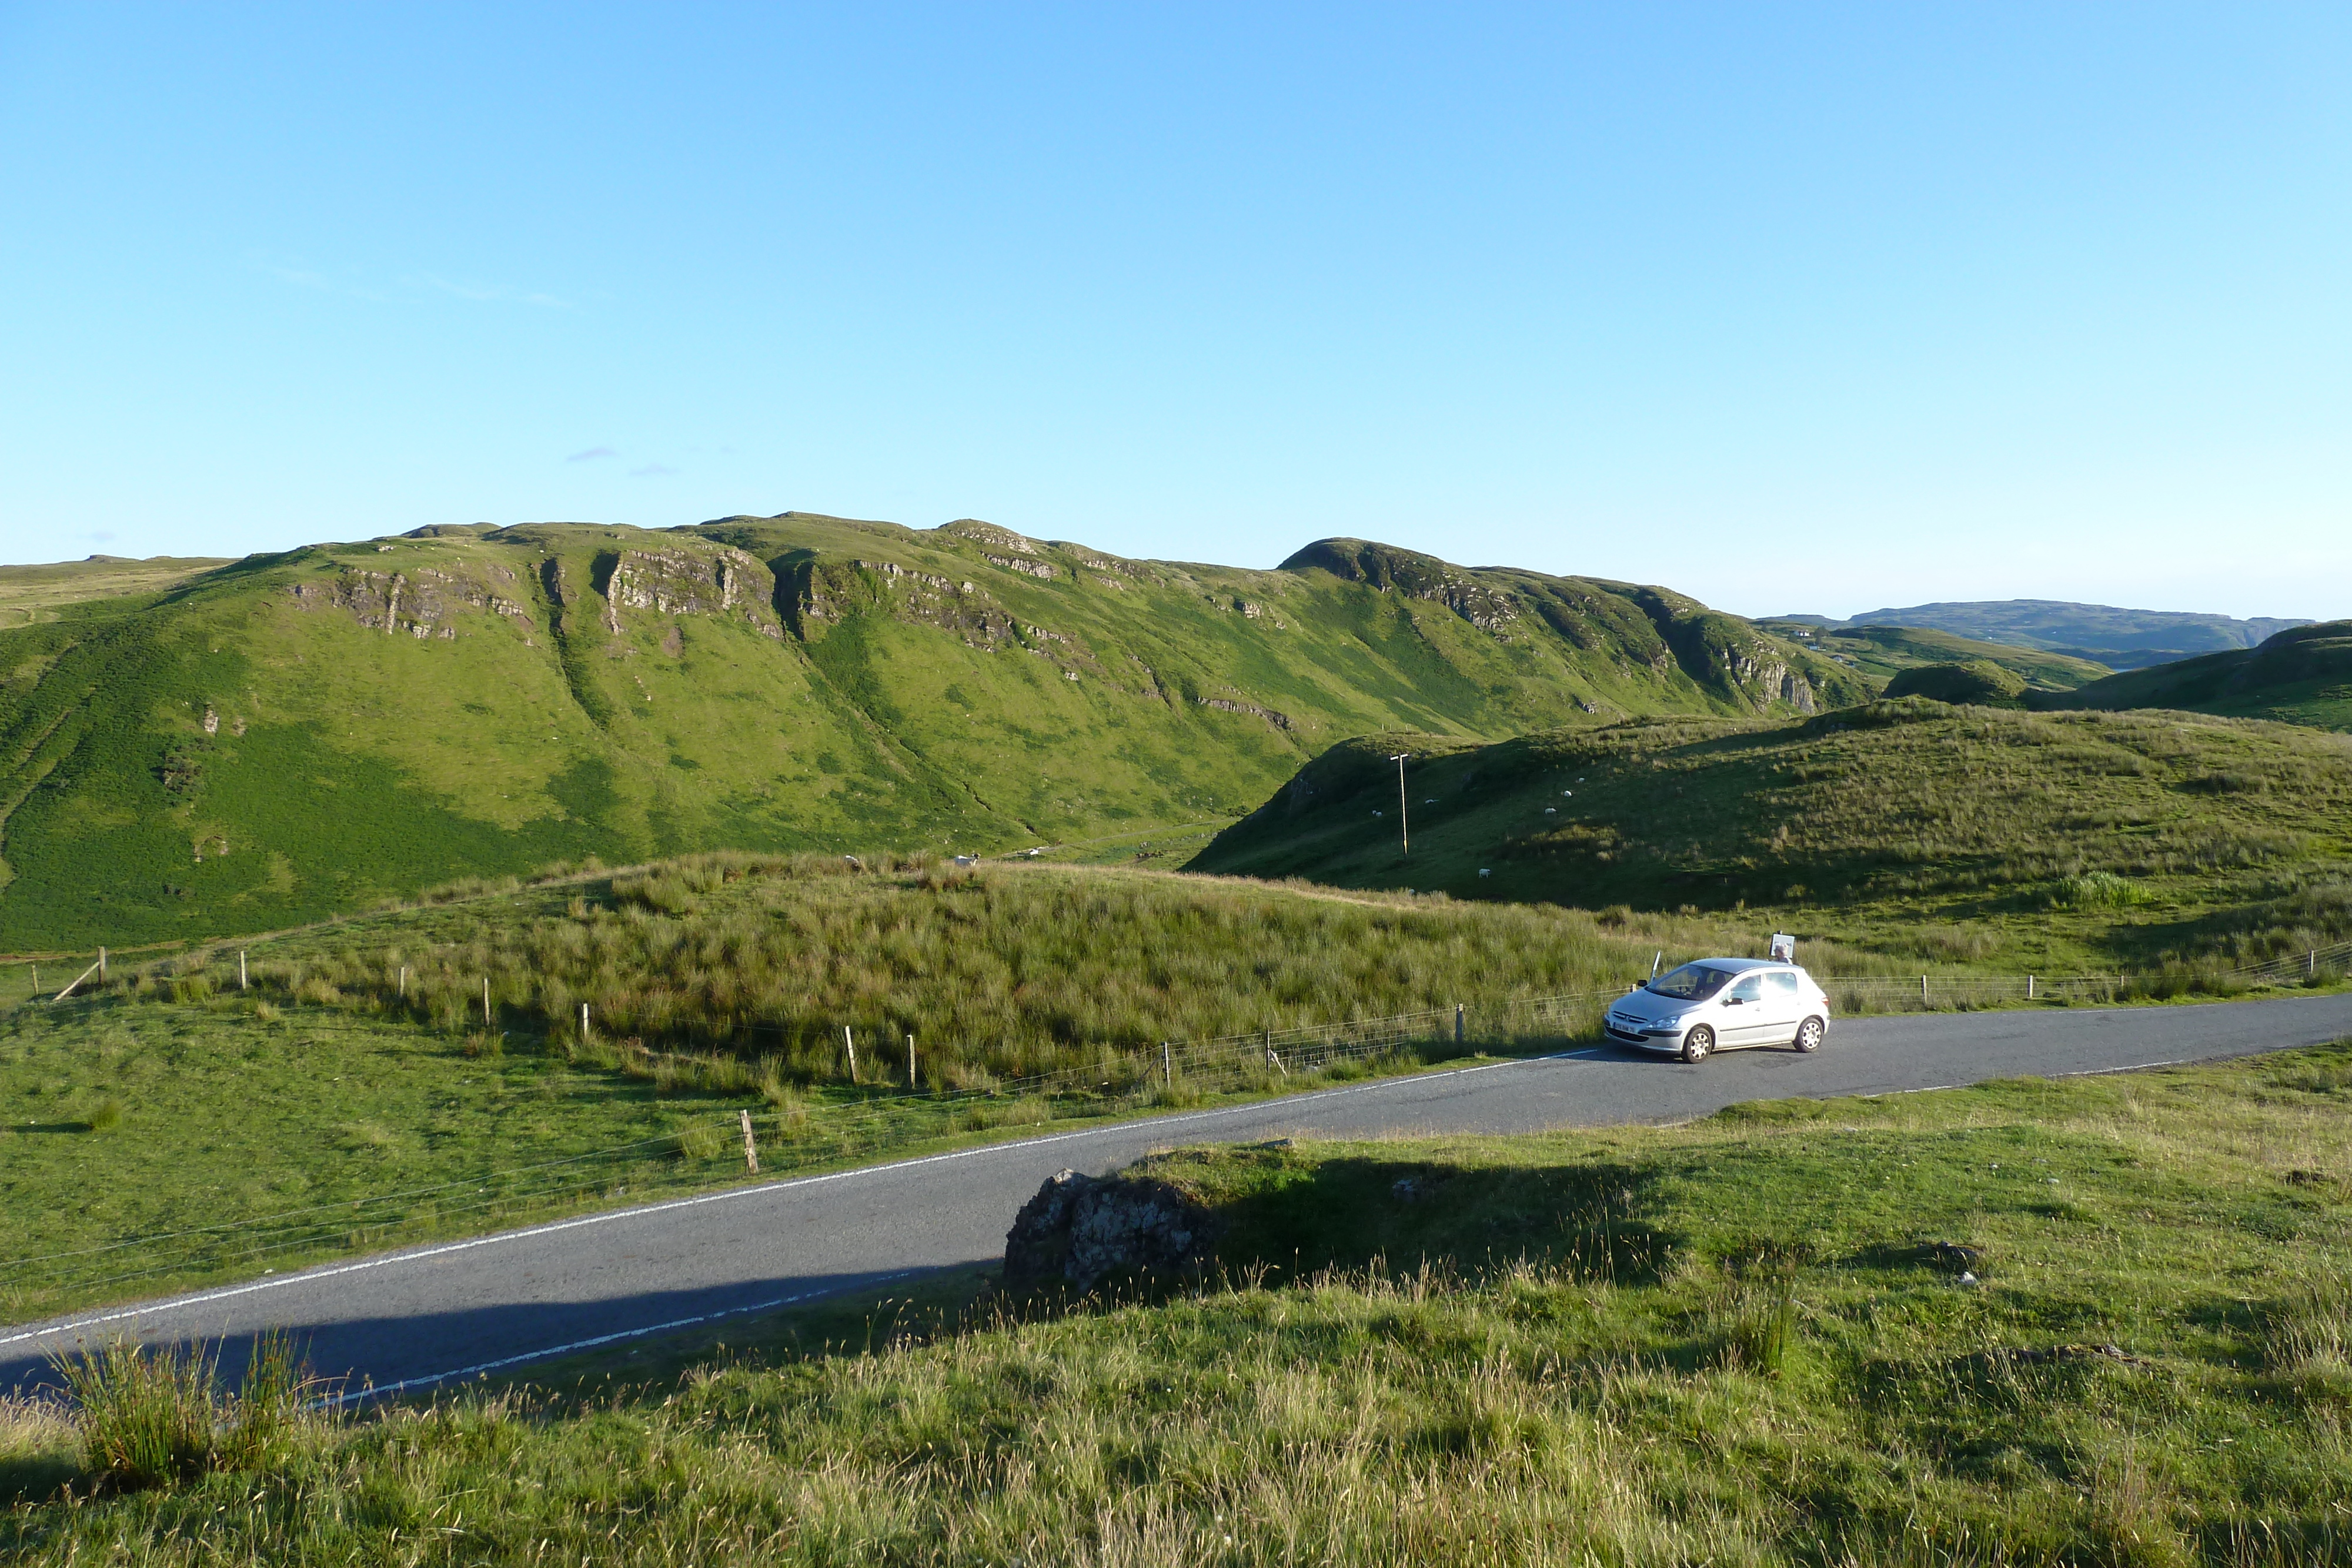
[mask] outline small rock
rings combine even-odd
[[[1924,1260],[1938,1266],[1951,1269],[1970,1270],[1976,1261],[1981,1260],[1981,1249],[1949,1241],[1937,1240],[1920,1244],[1919,1252]]]
[[[1958,1278],[1957,1282],[1963,1286],[1974,1286],[1979,1283],[1977,1276],[1971,1271],[1964,1271]]]
[[[1422,1183],[1415,1177],[1409,1176],[1397,1179],[1391,1186],[1391,1196],[1401,1202],[1413,1202],[1423,1195],[1423,1189]]]

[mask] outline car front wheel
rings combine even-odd
[[[1825,1036],[1825,1024],[1818,1017],[1806,1019],[1801,1024],[1794,1039],[1794,1049],[1800,1052],[1810,1053],[1817,1051],[1822,1043]]]
[[[1701,1025],[1692,1029],[1685,1039],[1681,1055],[1685,1063],[1696,1063],[1708,1055],[1714,1048],[1714,1033],[1708,1026]]]

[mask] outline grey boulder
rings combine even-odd
[[[1205,1206],[1167,1183],[1127,1175],[1097,1179],[1066,1169],[1047,1179],[1019,1212],[1006,1238],[1003,1288],[1013,1292],[1062,1283],[1084,1292],[1113,1278],[1166,1278],[1196,1271],[1208,1256],[1219,1227]]]

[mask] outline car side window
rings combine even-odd
[[[1763,994],[1763,976],[1751,975],[1742,978],[1732,987],[1727,997],[1727,1000],[1747,1003],[1760,1001]]]
[[[1774,971],[1766,976],[1769,986],[1773,991],[1783,996],[1795,996],[1799,990],[1798,979],[1794,973],[1787,971]]]

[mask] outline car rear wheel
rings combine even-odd
[[[1685,1039],[1681,1055],[1685,1063],[1697,1063],[1713,1051],[1715,1040],[1713,1031],[1708,1026],[1701,1025],[1692,1029]]]
[[[1793,1041],[1794,1049],[1800,1052],[1810,1053],[1817,1051],[1822,1043],[1825,1036],[1825,1025],[1819,1017],[1807,1018],[1801,1024]]]

